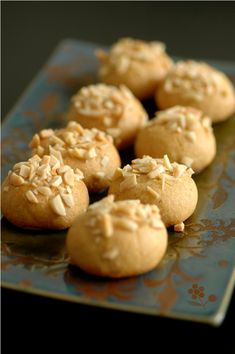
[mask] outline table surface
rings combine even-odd
[[[45,62],[59,41],[68,37],[86,40],[102,44],[109,45],[121,36],[128,36],[150,40],[160,40],[166,42],[169,54],[194,58],[206,58],[235,61],[235,48],[231,41],[235,34],[234,20],[235,4],[231,2],[200,3],[170,2],[126,2],[68,2],[12,2],[2,2],[2,118],[9,111],[23,90]],[[2,316],[5,326],[5,345],[9,350],[14,343],[10,338],[19,337],[24,333],[36,335],[37,331],[33,331],[41,320],[45,321],[44,334],[53,327],[57,334],[64,332],[70,319],[70,313],[77,321],[77,326],[85,332],[93,333],[98,329],[101,322],[103,328],[107,329],[112,321],[112,326],[119,326],[119,330],[123,331],[123,325],[139,330],[144,328],[151,332],[153,328],[159,333],[170,332],[176,341],[183,334],[183,339],[187,338],[194,342],[194,348],[198,346],[200,351],[202,341],[206,340],[210,352],[223,348],[223,353],[235,353],[235,347],[232,335],[235,327],[235,293],[231,301],[225,321],[219,329],[200,324],[107,310],[78,305],[2,289]],[[25,325],[19,327],[19,321]],[[49,322],[44,320],[50,318]]]

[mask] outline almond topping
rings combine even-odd
[[[10,176],[10,183],[15,186],[19,186],[23,184],[24,184],[24,179],[13,172]]]
[[[92,148],[90,148],[88,152],[88,156],[89,158],[93,158],[97,156],[96,150],[93,146]]]
[[[104,167],[106,167],[108,165],[110,158],[109,160],[109,156],[105,155],[101,161],[101,165]]]
[[[123,182],[121,182],[120,186],[120,190],[121,192],[127,189],[135,187],[137,184],[137,182],[136,175],[134,174],[126,177],[125,178]]]
[[[52,193],[50,188],[45,186],[39,186],[37,189],[39,193],[45,196],[50,196]]]
[[[110,249],[112,250],[105,252],[102,257],[102,258],[106,259],[111,260],[115,259],[119,254],[119,253],[118,249],[114,248],[115,249]]]
[[[173,168],[167,155],[164,155],[163,160],[165,167],[170,171],[174,170],[173,169]]]
[[[29,202],[36,204],[38,203],[38,200],[34,194],[31,190],[28,190],[25,194],[27,199],[28,199]]]
[[[194,131],[189,131],[185,132],[185,134],[189,141],[190,140],[191,142],[195,142],[196,140],[196,135]]]
[[[51,129],[45,129],[40,132],[40,137],[43,138],[48,138],[53,135],[54,135],[54,131]]]
[[[52,209],[57,215],[62,216],[66,216],[66,211],[61,198],[60,195],[57,195],[57,196],[50,200],[50,204]]]
[[[61,194],[61,196],[64,202],[67,206],[71,208],[72,207],[74,206],[74,200],[72,194]]]
[[[111,217],[109,214],[104,214],[103,219],[102,217],[103,224],[103,228],[104,236],[107,237],[111,237],[113,233],[113,227]]]
[[[35,148],[39,146],[40,144],[40,138],[38,134],[35,134],[32,139],[29,145],[30,148]]]
[[[22,165],[20,169],[19,175],[23,177],[23,178],[27,178],[29,176],[30,172],[30,167],[29,167],[26,165]]]
[[[56,187],[60,186],[62,183],[62,178],[61,176],[57,176],[55,177],[54,177],[50,183],[51,186]]]
[[[146,186],[148,187],[146,188],[149,193],[155,198],[158,200],[160,199],[160,195],[152,188],[150,186]]]
[[[72,169],[69,170],[64,173],[64,180],[67,185],[72,186],[74,185],[74,173]]]
[[[138,228],[138,224],[135,222],[134,221],[122,218],[117,218],[113,219],[113,222],[117,228],[120,228],[129,231],[136,231]]]
[[[174,225],[174,231],[177,232],[183,232],[185,228],[185,226],[183,222],[182,221],[181,223]]]

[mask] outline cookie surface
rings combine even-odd
[[[35,155],[27,161],[15,164],[12,171],[9,171],[8,175],[4,181],[1,188],[2,204],[2,213],[7,220],[19,227],[33,229],[66,229],[71,225],[76,217],[87,209],[89,202],[88,190],[82,180],[83,176],[81,171],[77,170],[75,172],[68,166],[64,165],[53,156],[45,156],[41,159],[38,155]]]
[[[84,173],[84,182],[90,192],[99,192],[106,188],[110,185],[110,181],[117,167],[119,167],[121,163],[118,151],[113,144],[113,140],[112,137],[107,135],[103,132],[96,129],[84,129],[80,124],[70,121],[66,128],[54,130],[51,129],[43,130],[37,134],[35,134],[29,146],[33,149],[33,154],[36,153],[40,156],[47,154],[53,154],[65,163],[74,169],[78,168]]]
[[[194,107],[202,111],[211,118],[214,123],[222,121],[229,117],[235,110],[235,97],[234,88],[232,83],[225,74],[219,71],[205,63],[189,60],[187,61],[180,61],[173,67],[166,77],[163,83],[159,87],[156,92],[155,98],[159,109],[164,109],[178,105],[189,106]]]
[[[216,142],[211,125],[211,119],[203,115],[203,113],[195,108],[179,106],[176,106],[169,109],[156,112],[156,118],[149,121],[149,123],[139,131],[135,144],[135,152],[137,157],[141,157],[144,155],[160,158],[167,154],[170,160],[187,165],[188,167],[192,167],[195,172],[198,172],[202,170],[211,163],[215,156],[216,152]]]
[[[94,128],[100,129],[113,137],[115,145],[120,149],[126,148],[133,143],[139,128],[145,123],[148,118],[148,116],[141,103],[134,96],[128,88],[122,85],[121,87],[110,86],[103,84],[97,84],[84,87],[81,89],[72,97],[70,107],[67,116],[68,120],[76,121],[84,127],[89,129]]]
[[[137,40],[129,38],[122,38],[112,46],[110,52],[108,53],[101,50],[97,51],[97,56],[101,63],[101,65],[98,76],[101,81],[108,84],[117,85],[124,84],[133,92],[135,96],[142,100],[147,98],[153,96],[157,86],[164,78],[173,64],[172,61],[165,51],[165,44],[160,42],[146,42],[141,40]]]
[[[164,225],[161,220],[158,208],[154,205],[144,205],[136,200],[113,202],[113,196],[109,196],[90,206],[87,212],[80,216],[72,226],[68,233],[66,243],[71,262],[87,272],[95,275],[116,278],[132,276],[144,273],[154,268],[161,260],[166,250],[167,244],[167,233]]]
[[[145,155],[143,158],[133,160],[131,165],[127,165],[122,169],[118,169],[115,174],[108,193],[115,195],[115,200],[138,199],[145,204],[156,204],[159,208],[162,219],[166,227],[181,223],[192,215],[196,207],[198,198],[198,193],[196,185],[191,177],[193,170],[184,165],[179,164],[175,162],[171,164],[167,156],[162,159],[155,159]]]

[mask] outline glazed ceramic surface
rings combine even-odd
[[[225,315],[235,280],[235,123],[235,116],[214,128],[218,147],[217,155],[212,165],[199,175],[194,177],[199,189],[199,201],[195,214],[187,221],[184,233],[169,232],[169,246],[166,256],[158,268],[142,276],[120,280],[99,279],[88,275],[68,265],[66,252],[64,247],[66,232],[27,231],[18,229],[2,218],[2,284],[6,287],[75,302],[155,315],[159,315],[217,324],[221,323]],[[73,40],[65,40],[58,47],[52,56],[2,124],[2,177],[4,178],[13,164],[30,156],[28,144],[33,134],[41,129],[61,127],[65,125],[64,113],[68,106],[70,97],[82,86],[95,82],[98,63],[94,54],[97,45]],[[208,61],[208,62],[224,72],[235,82],[235,63]],[[134,158],[131,149],[122,153],[123,164]],[[145,105],[151,116],[156,108],[150,100]],[[102,196],[94,196],[98,199]]]

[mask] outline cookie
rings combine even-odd
[[[154,96],[155,91],[158,85],[165,77],[169,70],[173,65],[172,61],[165,51],[165,44],[158,42],[146,42],[142,40],[137,40],[129,38],[122,38],[112,46],[109,53],[105,52],[102,50],[98,50],[96,54],[101,63],[98,75],[100,80],[101,81],[107,84],[118,85],[123,84],[127,86],[133,93],[137,97],[141,100]]]
[[[87,212],[80,216],[72,226],[68,233],[66,243],[68,252],[70,256],[70,262],[85,271],[95,275],[115,278],[128,277],[144,273],[149,271],[156,267],[164,255],[167,245],[167,232],[160,216],[158,208],[154,205],[143,205],[138,200],[114,201],[113,196],[109,196],[90,206]]]
[[[166,153],[170,160],[176,162],[185,164],[189,167],[192,167],[195,172],[198,172],[202,170],[211,163],[215,156],[216,152],[216,142],[211,125],[211,119],[195,108],[179,106],[176,106],[156,113],[156,118],[152,119],[148,124],[139,131],[135,144],[136,157],[141,157],[144,155],[149,155],[152,157],[162,158]]]
[[[72,97],[71,104],[66,119],[76,121],[81,124],[85,128],[96,128],[106,132],[113,137],[115,145],[120,149],[125,148],[133,144],[135,138],[138,130],[147,120],[148,116],[142,105],[125,86],[116,87],[103,84],[98,84],[85,87],[79,90],[77,94]]]
[[[196,207],[198,198],[198,193],[196,185],[191,177],[193,170],[184,165],[175,162],[171,163],[166,154],[163,159],[156,159],[146,156],[140,159],[136,159],[132,161],[131,165],[127,165],[122,169],[117,169],[109,189],[109,194],[115,195],[115,200],[138,199],[145,204],[156,204],[159,208],[162,219],[167,227],[181,223],[192,215]]]
[[[85,129],[78,123],[72,121],[68,123],[66,128],[54,130],[50,129],[44,129],[34,136],[29,146],[33,149],[33,154],[37,153],[40,156],[50,153],[74,169],[78,168],[84,173],[84,182],[90,192],[99,192],[105,189],[110,185],[110,181],[117,167],[119,167],[121,163],[118,151],[113,144],[113,140],[112,137],[107,135],[103,132],[96,129]]]
[[[2,185],[1,191],[2,199],[2,212],[5,218],[18,227],[32,229],[65,229],[71,226],[76,217],[87,209],[89,202],[88,190],[82,181],[83,175],[80,170],[73,171],[69,166],[63,164],[53,156],[45,155],[42,159],[37,155],[35,155],[27,161],[21,162],[14,165],[13,170],[9,172]]]
[[[178,105],[189,106],[194,107],[202,111],[211,118],[213,123],[222,121],[228,118],[231,114],[235,112],[235,96],[233,84],[226,75],[205,63],[189,60],[187,61],[180,61],[174,66],[156,92],[155,98],[159,109],[164,109]]]

